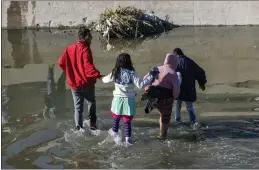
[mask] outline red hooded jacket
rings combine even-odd
[[[71,89],[75,89],[86,88],[90,86],[95,84],[97,79],[101,78],[100,72],[96,69],[93,63],[92,53],[90,47],[91,46],[84,41],[80,40],[76,42],[76,43],[69,46],[66,49],[60,57],[58,61],[58,63],[61,69],[66,72],[66,75],[67,81]]]

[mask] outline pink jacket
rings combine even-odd
[[[175,71],[176,68],[178,63],[178,57],[172,54],[167,54],[165,59],[164,61],[164,65],[158,67],[159,71],[158,79],[153,82],[152,85],[155,86],[159,86],[170,89],[173,89],[173,98],[176,99],[180,93],[180,87],[177,73]],[[149,88],[147,87],[144,89],[146,90]]]

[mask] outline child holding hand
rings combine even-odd
[[[113,126],[112,128],[115,139],[115,142],[118,142],[119,138],[118,134],[119,126],[120,119],[122,118],[124,122],[125,135],[125,139],[126,145],[132,145],[131,138],[131,122],[133,118],[136,113],[136,104],[135,99],[136,93],[133,89],[134,85],[140,89],[145,87],[150,84],[154,81],[154,75],[155,73],[151,71],[143,80],[136,73],[132,63],[130,55],[126,53],[121,53],[118,57],[114,68],[111,73],[101,79],[105,83],[109,83],[114,82],[115,86],[115,90],[113,92],[113,98],[111,106],[111,111],[113,119]]]

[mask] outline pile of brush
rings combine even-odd
[[[98,32],[105,38],[135,38],[140,37],[142,38],[148,36],[165,32],[171,30],[176,26],[173,24],[159,18],[152,13],[153,14],[148,14],[144,11],[131,6],[127,7],[120,7],[120,6],[115,10],[105,9],[104,13],[101,14],[99,21],[96,22],[94,26],[94,30]]]

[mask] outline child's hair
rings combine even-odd
[[[115,66],[112,71],[112,78],[113,76],[115,81],[117,79],[121,69],[122,68],[133,71],[135,71],[135,70],[132,63],[130,55],[127,53],[121,53],[117,58],[117,60]]]

